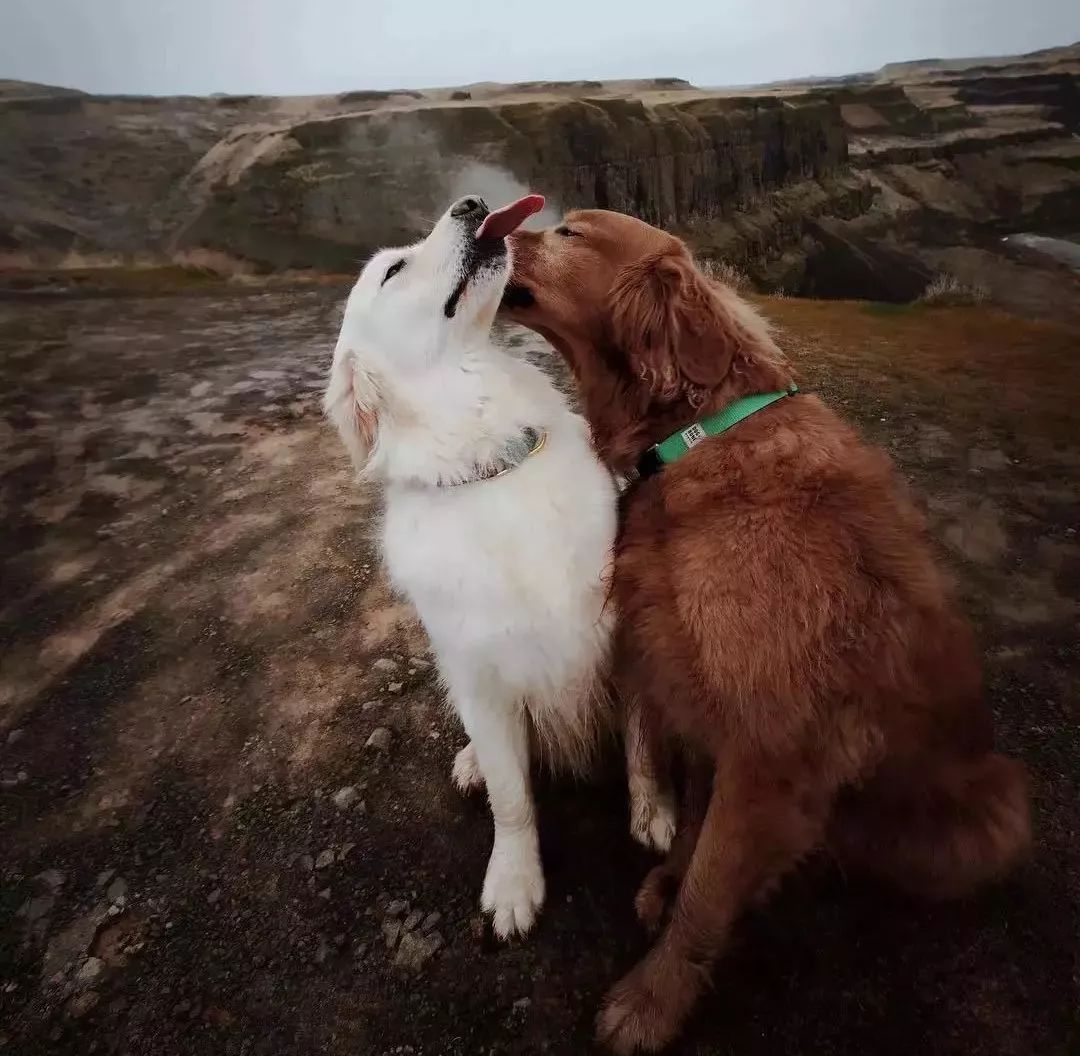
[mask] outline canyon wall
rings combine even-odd
[[[36,267],[91,263],[191,262],[228,270],[318,269],[350,272],[373,248],[415,239],[454,196],[475,191],[498,203],[528,188],[546,193],[553,209],[595,205],[629,212],[687,236],[699,253],[734,260],[764,287],[837,295],[836,282],[850,282],[857,293],[904,300],[928,272],[909,248],[978,245],[1015,230],[1060,234],[1080,229],[1080,47],[1011,59],[898,64],[877,74],[745,91],[704,91],[677,80],[486,85],[436,91],[360,92],[313,98],[156,98],[104,97],[0,81],[0,267]],[[835,266],[838,253],[867,271],[858,282]]]

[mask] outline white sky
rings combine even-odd
[[[167,94],[215,92],[285,94],[332,93],[353,89],[453,85],[472,81],[680,76],[702,85],[744,84],[798,76],[854,72],[905,59],[1011,53],[1080,40],[1080,0],[591,0],[540,0],[526,5],[509,0],[173,0],[0,0],[0,78],[30,80],[100,92]]]

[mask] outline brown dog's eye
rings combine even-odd
[[[555,233],[564,237],[583,237],[581,233],[570,229],[563,224],[555,229]]]

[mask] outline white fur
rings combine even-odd
[[[505,256],[482,267],[470,279],[453,318],[447,318],[443,307],[462,277],[471,236],[467,225],[446,213],[425,241],[406,249],[381,251],[367,264],[349,297],[324,403],[359,471],[381,482],[386,496],[381,548],[393,583],[414,603],[430,637],[449,696],[472,741],[455,759],[454,778],[463,791],[485,783],[494,817],[494,843],[480,899],[500,937],[528,931],[545,898],[530,781],[528,720],[554,748],[575,754],[588,740],[603,706],[596,688],[604,673],[613,619],[605,579],[616,529],[614,482],[592,449],[586,425],[540,369],[493,346],[488,335],[510,269]],[[438,483],[465,479],[526,426],[547,432],[544,448],[501,477],[447,488]],[[388,267],[401,259],[406,267],[383,284]]]

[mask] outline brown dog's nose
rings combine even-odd
[[[487,214],[488,210],[485,202],[480,197],[468,196],[460,199],[451,206],[450,215],[456,218],[476,217],[481,218]]]

